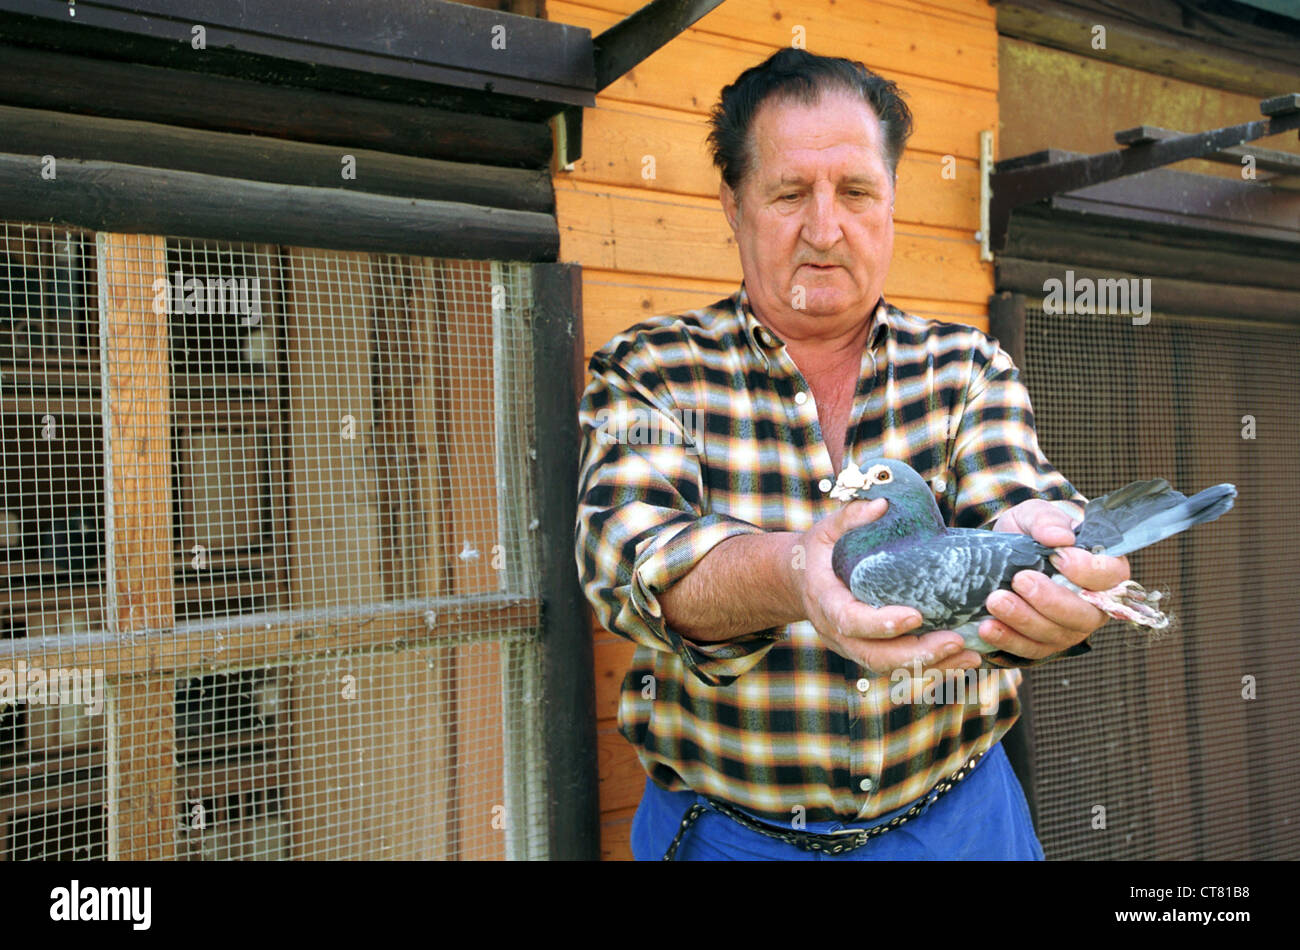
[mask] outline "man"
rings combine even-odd
[[[646,321],[620,334],[595,355],[581,409],[584,439],[576,554],[583,587],[603,626],[639,644],[620,699],[620,726],[649,774],[631,842],[637,858],[957,857],[1042,859],[1023,796],[998,742],[1019,716],[1017,667],[1087,651],[1086,638],[1106,620],[1100,611],[1037,572],[1022,572],[1012,591],[993,594],[981,636],[998,651],[981,658],[951,630],[911,636],[921,617],[911,608],[859,604],[830,569],[831,546],[843,532],[881,516],[886,501],[838,503],[828,495],[844,464],[883,455],[904,460],[929,480],[949,524],[1025,533],[1050,546],[1070,545],[1085,500],[1040,454],[1030,406],[1011,360],[986,335],[967,327],[912,318],[882,301],[892,250],[896,166],[912,121],[896,87],[857,63],[784,49],[725,88],[713,115],[712,152],[722,175],[720,200],[738,246],[744,278],[738,293],[709,307]],[[995,668],[996,702],[897,703],[896,670],[969,670],[983,663]],[[1069,548],[1056,555],[1057,568],[1082,588],[1105,589],[1128,578],[1128,563]]]

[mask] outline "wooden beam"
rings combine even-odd
[[[368,100],[355,95],[260,83],[245,79],[11,46],[0,46],[0,102],[17,106],[149,121],[187,127],[256,134],[294,140],[509,167],[547,169],[552,151],[551,132],[547,122],[454,111],[429,101],[414,103]],[[42,76],[41,83],[30,82],[32,76]]]
[[[1144,277],[1126,270],[1081,268],[1066,263],[1031,261],[999,256],[997,263],[997,286],[1000,291],[1017,291],[1028,295],[1031,305],[1040,305],[1045,294],[1044,283],[1049,279],[1063,280],[1067,268],[1074,271],[1075,279],[1110,280],[1150,279],[1151,312],[1250,320],[1268,320],[1295,324],[1300,323],[1300,294],[1270,289],[1179,280],[1165,277]]]
[[[455,202],[422,200],[322,188],[254,182],[231,178],[109,162],[66,160],[57,163],[57,179],[45,181],[39,171],[43,164],[39,156],[4,153],[0,155],[0,190],[6,194],[5,215],[17,219],[51,220],[101,230],[129,230],[236,241],[481,259],[553,260],[559,250],[559,234],[552,215],[481,207]]]
[[[283,0],[265,7],[240,0],[135,0],[130,4],[84,2],[75,21],[62,8],[40,0],[0,0],[0,9],[23,15],[6,17],[22,23],[32,43],[81,50],[93,55],[119,55],[124,47],[136,61],[175,62],[177,46],[190,40],[192,24],[204,24],[206,45],[202,55],[206,69],[276,70],[293,75],[339,72],[355,75],[353,86],[378,86],[395,80],[487,91],[506,96],[587,106],[594,105],[592,43],[588,32],[558,22],[475,8],[444,0],[425,0],[416,7],[403,0]]]
[[[503,168],[469,162],[395,155],[362,148],[295,142],[264,136],[209,131],[147,122],[76,115],[45,110],[0,106],[0,138],[8,152],[156,167],[240,179],[332,189],[345,192],[356,191],[553,214],[555,197],[547,169]],[[355,159],[355,178],[344,179],[343,155]]]
[[[1201,157],[1202,159],[1241,168],[1243,156],[1252,158],[1257,169],[1282,175],[1300,175],[1300,155],[1272,149],[1249,146],[1232,146]],[[1184,132],[1170,130],[1155,126],[1144,125],[1133,128],[1117,131],[1114,137],[1119,145],[1137,145],[1166,140],[1189,134]]]
[[[545,730],[550,858],[560,860],[594,860],[599,858],[600,839],[593,658],[586,602],[580,588],[573,552],[573,528],[577,518],[577,500],[572,488],[578,481],[578,460],[581,438],[575,409],[583,388],[581,270],[571,263],[533,268],[533,339],[539,534],[540,590],[547,607],[542,638],[541,682],[547,686]]]
[[[1294,63],[1268,55],[1261,46],[1250,50],[1229,50],[1222,35],[1204,41],[1156,28],[1142,26],[1116,17],[1114,8],[1099,7],[1093,10],[1066,7],[1052,0],[1001,0],[997,4],[997,32],[1025,40],[1215,88],[1246,93],[1260,98],[1295,88],[1298,74]],[[1101,24],[1107,28],[1105,49],[1093,48],[1094,26]],[[1273,33],[1279,42],[1285,38],[1283,34]]]
[[[116,726],[110,740],[108,794],[108,855],[110,860],[169,860],[175,857],[178,820],[176,805],[174,678],[170,675],[125,679],[112,688],[112,713]]]
[[[1056,211],[1046,207],[1026,207],[1016,212],[1006,252],[1008,258],[1066,261],[1078,268],[1123,269],[1140,265],[1146,277],[1169,277],[1218,284],[1236,284],[1283,290],[1300,291],[1300,269],[1293,266],[1295,252],[1283,246],[1242,241],[1238,236],[1182,228],[1174,229],[1140,221]]]
[[[501,594],[469,598],[437,598],[412,602],[370,605],[366,608],[280,611],[177,624],[174,634],[159,641],[122,640],[105,633],[61,637],[57,639],[21,638],[0,641],[0,664],[11,667],[21,660],[48,666],[103,668],[108,679],[161,671],[180,671],[221,660],[223,664],[250,666],[285,662],[317,654],[418,644],[428,640],[453,644],[478,635],[515,632],[537,628],[542,606],[534,600]]]
[[[153,281],[167,278],[165,240],[155,235],[98,234],[100,331],[104,381],[108,500],[106,532],[110,557],[107,624],[112,633],[132,633],[166,630],[172,626],[172,502],[170,461],[169,354],[166,313],[155,313]]]
[[[107,578],[105,619],[108,637],[140,634],[142,652],[152,656],[173,624],[172,515],[170,444],[168,314],[154,309],[154,280],[167,278],[165,239],[156,235],[97,234],[100,328],[105,413]],[[110,859],[169,859],[175,855],[174,786],[175,782],[173,681],[170,676],[148,676],[114,684],[111,711],[108,835]],[[99,667],[113,651],[108,649],[85,665]]]

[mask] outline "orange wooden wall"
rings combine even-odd
[[[727,0],[717,9],[603,92],[584,114],[582,157],[571,170],[554,173],[562,260],[582,264],[586,355],[590,355],[615,333],[647,316],[699,306],[734,292],[742,277],[738,256],[717,198],[719,177],[706,152],[707,115],[724,85],[800,35],[810,52],[853,58],[901,84],[917,119],[913,136],[899,167],[895,253],[885,293],[892,302],[919,315],[987,327],[987,298],[993,288],[992,264],[980,263],[977,244],[979,132],[997,130],[998,41],[994,8],[980,0]],[[633,750],[617,731],[618,688],[632,654],[632,644],[599,629],[594,635],[603,857],[627,860],[630,825],[645,777]],[[546,17],[599,33],[645,4],[646,0],[546,0]],[[654,178],[643,175],[652,155]],[[955,168],[955,177],[943,177],[944,165]]]

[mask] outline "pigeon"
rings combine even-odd
[[[916,633],[950,629],[962,635],[967,648],[984,654],[997,650],[977,636],[980,623],[991,616],[984,603],[995,590],[1010,589],[1013,577],[1023,569],[1042,572],[1114,618],[1161,631],[1170,621],[1157,605],[1161,595],[1130,580],[1102,593],[1082,590],[1053,568],[1049,559],[1055,550],[1023,534],[947,527],[929,485],[905,462],[881,458],[869,461],[864,471],[852,462],[843,470],[831,496],[840,500],[886,498],[890,506],[878,520],[846,532],[833,547],[832,568],[857,599],[874,607],[898,605],[916,608],[924,618]],[[1232,508],[1237,493],[1234,484],[1225,483],[1210,487],[1188,499],[1163,479],[1140,481],[1088,502],[1075,534],[1075,545],[1097,554],[1120,557],[1217,518]]]

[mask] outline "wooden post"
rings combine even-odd
[[[97,238],[105,426],[107,578],[105,619],[111,633],[144,634],[154,641],[173,626],[172,509],[170,472],[169,359],[166,306],[155,308],[155,279],[166,279],[165,238],[156,235],[98,234]],[[174,710],[172,674],[152,674],[115,684],[113,707],[115,727],[110,732],[109,857],[124,860],[167,860],[175,855],[174,770]]]

